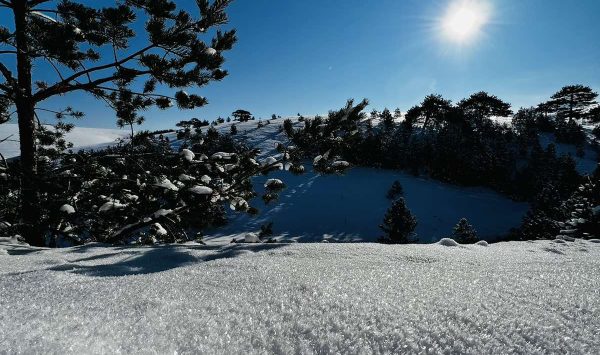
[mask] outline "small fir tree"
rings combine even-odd
[[[453,232],[452,237],[455,241],[461,244],[473,244],[479,241],[476,231],[466,218],[462,218],[459,222],[454,228]]]
[[[397,199],[403,195],[403,188],[400,182],[401,181],[395,180],[397,181],[394,181],[390,189],[387,194],[387,198],[393,200]]]
[[[412,214],[406,205],[404,198],[400,198],[395,201],[385,214],[383,222],[380,226],[385,235],[379,240],[384,243],[403,244],[409,243],[414,241],[411,236],[417,225],[417,220]]]

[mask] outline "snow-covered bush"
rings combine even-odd
[[[137,138],[133,146],[128,142],[100,151],[67,152],[65,143],[56,134],[47,141],[41,159],[40,169],[43,213],[42,226],[48,245],[94,241],[113,243],[131,242],[137,243],[178,242],[197,239],[198,232],[209,226],[218,226],[226,223],[225,204],[242,213],[256,213],[256,209],[247,202],[256,195],[250,180],[253,176],[294,164],[293,154],[283,144],[279,156],[257,162],[258,151],[237,143],[229,136],[210,129],[204,134],[199,128],[192,131],[189,125],[181,124],[182,128],[177,134],[182,145],[174,145],[162,136],[145,135]],[[19,186],[16,171],[18,164],[12,164],[6,181],[0,182],[0,198],[4,209],[0,218],[12,228],[4,228],[0,234],[14,235],[18,227],[20,212],[18,206]],[[276,193],[285,187],[281,180],[270,180],[266,187],[267,193]]]

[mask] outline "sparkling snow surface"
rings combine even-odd
[[[600,353],[600,244],[580,241],[559,244],[548,241],[492,244],[488,247],[427,245],[394,246],[370,244],[270,244],[209,247],[192,245],[145,248],[104,247],[97,245],[58,250],[43,250],[4,244],[0,248],[0,271],[0,353],[87,353],[214,353],[229,354],[276,353],[280,354],[463,353],[475,354],[502,353],[536,354],[555,353]]]

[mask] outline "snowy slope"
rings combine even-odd
[[[66,135],[66,139],[74,144],[74,148],[98,148],[115,141],[120,138],[124,138],[128,136],[128,132],[125,130],[111,129],[91,128],[75,127],[71,132]],[[11,140],[0,143],[0,152],[6,158],[20,156],[18,138],[18,125],[14,124],[2,124],[0,127],[0,140],[12,135]]]
[[[364,168],[353,168],[344,176],[333,175],[321,176],[312,172],[297,176],[284,172],[255,178],[257,191],[262,191],[265,180],[272,177],[280,178],[288,185],[278,200],[267,205],[258,197],[252,202],[262,212],[256,217],[231,213],[230,224],[215,231],[208,231],[207,241],[229,241],[240,233],[259,230],[262,224],[273,222],[274,233],[285,240],[308,242],[325,240],[334,241],[376,241],[382,234],[378,227],[391,203],[385,196],[394,181],[399,180],[404,188],[407,204],[419,222],[416,231],[420,242],[433,242],[452,234],[452,228],[462,217],[466,217],[477,229],[480,237],[492,240],[507,234],[510,228],[518,226],[529,206],[525,203],[517,203],[490,190],[481,188],[463,188],[395,171]]]
[[[256,217],[231,213],[230,224],[218,230],[208,231],[206,240],[212,243],[228,242],[233,238],[242,237],[248,231],[259,231],[261,225],[272,221],[275,235],[282,240],[308,242],[325,240],[334,241],[375,241],[382,235],[378,227],[391,202],[384,197],[395,179],[403,185],[408,206],[416,216],[419,222],[416,231],[421,242],[432,242],[449,235],[460,218],[467,217],[479,233],[480,237],[493,240],[508,233],[511,228],[518,226],[529,207],[527,203],[517,203],[488,189],[458,187],[433,180],[417,177],[397,171],[363,168],[353,168],[343,176],[321,176],[310,171],[311,163],[306,163],[308,173],[298,176],[285,172],[268,175],[283,180],[288,187],[281,193],[280,199],[266,206],[259,197],[252,204],[262,212]],[[235,123],[238,130],[236,137],[251,146],[260,148],[264,157],[274,154],[276,143],[285,140],[285,134],[278,131],[284,119],[278,119],[257,130],[257,121]],[[267,177],[255,177],[255,187],[258,192],[264,191],[263,185]],[[221,132],[228,133],[233,123],[224,123],[215,127]],[[295,126],[304,125],[294,117]]]
[[[504,243],[482,246],[446,247],[439,245],[309,244],[208,247],[193,245],[146,248],[118,248],[95,245],[59,250],[44,250],[0,245],[0,352],[69,354],[134,353],[308,354],[435,353],[495,354],[600,353],[600,309],[600,245],[589,242],[560,243],[541,241]]]

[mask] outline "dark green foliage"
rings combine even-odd
[[[547,104],[549,111],[556,114],[557,122],[563,122],[584,119],[591,108],[596,104],[595,100],[598,95],[589,87],[581,85],[571,85],[564,87],[552,96],[551,100]]]
[[[561,209],[562,215],[558,223],[560,227],[559,233],[563,236],[588,239],[600,237],[600,171],[598,170],[591,176],[586,178],[583,183],[573,194],[568,200],[564,202]]]
[[[397,181],[394,181],[391,187],[386,196],[389,199],[394,200],[402,196],[404,192],[401,184],[400,181],[396,180]]]
[[[380,227],[385,234],[380,238],[380,242],[384,243],[399,244],[404,244],[414,242],[413,232],[417,225],[417,221],[406,205],[404,198],[400,198],[395,201],[385,214],[383,222]]]
[[[245,122],[249,121],[252,117],[252,114],[248,111],[240,109],[238,109],[232,113],[232,116],[236,119],[241,122]]]
[[[458,107],[462,109],[466,113],[471,115],[477,119],[478,121],[495,116],[498,117],[507,117],[512,115],[511,105],[501,100],[495,96],[482,91],[474,94],[458,103]]]
[[[453,230],[452,239],[461,244],[473,244],[479,241],[476,230],[469,223],[466,218],[462,218],[454,228]]]
[[[269,223],[261,225],[260,231],[258,235],[261,240],[264,238],[271,237],[273,234],[273,229],[272,231],[273,223],[274,222],[269,222]]]
[[[381,113],[380,117],[382,121],[382,124],[385,130],[389,130],[393,129],[394,125],[394,117],[391,113],[386,107]]]
[[[145,120],[139,112],[155,107],[161,109],[177,106],[181,109],[194,109],[207,104],[206,98],[194,93],[190,94],[180,89],[202,87],[213,81],[222,80],[228,73],[220,68],[224,63],[223,53],[232,48],[236,40],[235,30],[223,32],[215,28],[227,23],[226,9],[231,0],[196,0],[196,13],[188,13],[171,0],[127,0],[101,4],[68,0],[57,1],[35,0],[1,1],[0,46],[15,49],[3,52],[0,67],[0,122],[7,121],[7,112],[12,111],[17,115],[19,124],[21,189],[13,192],[20,195],[21,211],[21,232],[30,244],[43,246],[43,227],[38,224],[43,218],[42,194],[43,182],[49,177],[41,175],[45,168],[38,165],[39,159],[37,117],[45,112],[55,112],[57,117],[66,113],[74,117],[83,116],[71,109],[39,107],[42,102],[46,105],[51,104],[53,97],[81,92],[103,101],[115,111],[118,126],[130,126],[133,139],[133,126]],[[134,37],[138,39],[134,48],[130,43]],[[36,76],[42,72],[49,72],[53,75]],[[15,65],[14,74],[8,67]]]
[[[233,124],[232,126],[231,124],[230,130],[230,134],[232,135],[236,135],[238,132],[237,128],[235,124]]]
[[[58,123],[54,130],[41,131],[38,137],[44,137],[38,165],[44,177],[40,184],[42,206],[41,221],[46,245],[76,244],[91,241],[114,243],[170,243],[194,240],[197,232],[211,226],[221,226],[227,222],[223,203],[227,203],[237,211],[251,213],[257,212],[248,203],[256,194],[250,181],[251,177],[266,171],[273,165],[286,163],[287,159],[259,163],[255,161],[258,151],[232,141],[231,136],[210,129],[206,132],[180,133],[187,137],[181,152],[175,151],[165,136],[146,133],[137,135],[134,147],[127,143],[96,152],[68,153],[69,144],[64,142],[63,135],[70,127]],[[4,208],[0,213],[0,220],[17,226],[19,220],[18,195],[13,193],[19,188],[19,166],[13,162],[6,180],[0,182],[0,201]],[[284,188],[284,184],[273,184],[268,187],[268,192],[277,192]],[[18,230],[2,229],[3,236],[15,235]],[[74,214],[60,211],[65,204],[74,208]],[[189,130],[188,123],[181,123],[181,131]],[[289,156],[289,152],[282,148],[283,154]]]

